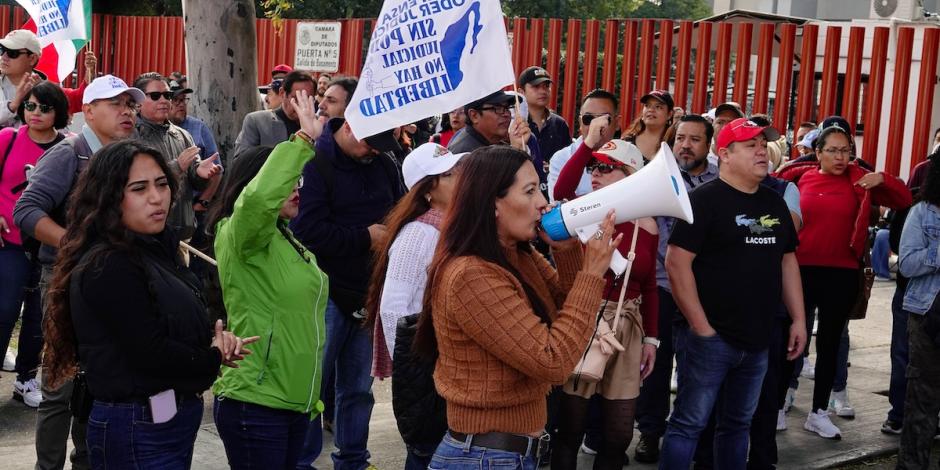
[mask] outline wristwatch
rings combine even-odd
[[[654,337],[643,337],[642,342],[642,343],[647,344],[653,345],[654,347],[658,349],[661,343],[662,342],[658,339]]]

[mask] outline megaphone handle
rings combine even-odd
[[[627,285],[632,270],[633,262],[635,258],[635,249],[637,242],[639,227],[638,220],[633,220],[634,227],[630,250],[627,256],[628,263],[622,279],[622,284],[615,316],[613,325],[611,330],[617,333]]]

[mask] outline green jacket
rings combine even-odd
[[[214,246],[230,331],[241,337],[260,336],[260,340],[248,347],[253,352],[238,363],[240,368],[222,367],[222,375],[212,386],[214,395],[273,408],[311,414],[311,419],[324,409],[319,399],[323,353],[326,342],[325,313],[328,295],[328,278],[318,267],[314,256],[293,238],[284,220],[279,219],[279,211],[297,183],[305,164],[314,157],[314,150],[300,140],[281,143],[276,147],[255,177],[249,182],[236,201],[232,216],[218,221]]]

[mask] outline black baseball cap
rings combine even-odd
[[[182,86],[175,80],[171,80],[169,83],[169,91],[173,92],[173,97],[175,98],[181,95],[186,94],[190,94],[194,91],[190,88],[186,88]]]
[[[532,66],[525,69],[520,75],[518,79],[518,86],[521,88],[527,84],[536,85],[546,82],[553,82],[552,78],[544,68],[537,66]]]
[[[516,96],[514,93],[501,90],[467,104],[464,107],[465,113],[471,109],[479,109],[488,104],[499,104],[510,105],[515,102]]]
[[[641,98],[639,102],[644,103],[649,99],[655,99],[659,101],[668,106],[671,111],[674,107],[674,100],[669,92],[665,90],[652,90]]]
[[[725,102],[717,106],[715,110],[715,117],[724,112],[731,112],[735,114],[738,118],[742,118],[746,117],[742,110],[737,106],[729,102]]]

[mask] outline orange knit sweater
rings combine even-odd
[[[436,388],[447,404],[447,416],[450,429],[467,434],[491,432],[530,434],[544,429],[546,418],[545,400],[551,384],[560,384],[567,380],[584,351],[593,332],[595,317],[605,283],[603,278],[580,271],[583,257],[582,250],[574,249],[555,254],[557,273],[538,252],[527,253],[519,250],[506,250],[508,260],[534,290],[553,318],[551,327],[541,323],[528,301],[521,284],[512,274],[496,265],[474,257],[460,257],[443,268],[432,298],[433,321],[439,352],[434,375]]]

